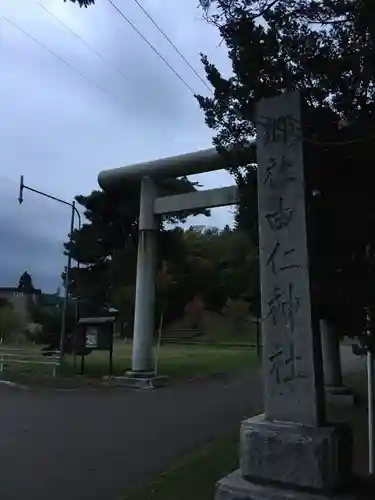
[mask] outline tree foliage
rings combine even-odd
[[[163,293],[167,296],[164,302],[167,306],[167,317],[171,318],[182,315],[184,306],[195,299],[197,303],[203,301],[205,307],[213,311],[220,312],[225,304],[228,298],[246,298],[259,296],[258,254],[255,247],[245,233],[239,230],[231,230],[228,226],[222,230],[215,228],[199,228],[191,227],[187,230],[175,229],[172,233],[178,244],[178,252],[173,258],[165,262],[164,273],[164,282],[170,283]]]
[[[223,309],[223,313],[229,320],[233,325],[234,331],[239,332],[243,332],[249,318],[250,306],[249,302],[241,298],[235,299],[228,298],[228,299]]]
[[[84,310],[80,312],[91,314],[111,303],[118,301],[119,289],[130,284],[135,284],[140,190],[140,183],[130,183],[117,192],[107,193],[103,191],[93,191],[89,196],[77,196],[76,200],[85,210],[84,214],[87,220],[80,230],[75,230],[72,237],[72,242],[65,243],[65,250],[71,252],[72,258],[79,262],[79,266],[73,267],[70,274],[69,292],[75,297],[80,297],[86,300],[80,303]],[[209,216],[209,210],[196,210],[188,213],[181,213],[159,219],[158,264],[159,269],[163,260],[169,259],[171,255],[176,255],[177,240],[167,229],[167,225],[177,222],[184,222],[187,216],[202,213]],[[157,185],[159,195],[176,194],[194,191],[198,184],[189,182],[185,177],[181,179],[171,179],[160,181]]]
[[[29,339],[32,339],[36,344],[45,346],[47,351],[58,350],[60,347],[61,325],[62,317],[62,300],[60,305],[54,306],[47,306],[39,303],[33,304],[28,310],[34,325],[39,325],[40,329],[36,329],[36,333],[27,335]],[[76,304],[70,300],[66,311],[66,335],[64,347],[65,352],[71,352],[73,337],[76,326]]]
[[[11,303],[5,299],[0,300],[0,336],[1,342],[6,342],[12,339],[13,335],[18,334],[22,331],[23,327],[23,323],[20,317],[14,309]]]
[[[220,312],[229,297],[253,297],[259,294],[257,251],[249,238],[240,230],[210,228],[200,229],[192,227],[186,230],[180,228],[166,229],[161,221],[161,227],[158,252],[159,256],[156,280],[155,309],[155,325],[159,322],[162,313],[165,323],[183,316],[185,306],[197,296],[201,297],[207,308]],[[98,314],[104,306],[114,307],[119,311],[118,316],[121,321],[132,324],[134,312],[137,247],[137,220],[138,204],[126,198],[127,202],[122,209],[122,202],[111,196],[107,205],[107,195],[103,193],[93,193],[89,197],[76,197],[87,208],[86,215],[89,221],[82,229],[74,234],[72,250],[73,257],[81,259],[81,267],[73,269],[71,289],[73,295],[81,298],[79,302],[80,316]]]
[[[95,4],[95,0],[69,0],[70,1],[74,3],[78,3],[80,7],[86,7],[86,8],[91,5]],[[63,0],[65,4],[68,0],[67,0]]]
[[[33,293],[35,289],[34,287],[32,278],[30,274],[26,271],[21,275],[21,276],[18,283],[18,287],[17,287],[20,292],[29,293]]]
[[[217,0],[204,3],[206,19],[218,27],[232,63],[233,75],[226,79],[205,55],[201,55],[208,79],[214,88],[214,97],[196,96],[205,114],[206,122],[216,133],[214,144],[223,155],[231,145],[244,145],[256,132],[254,105],[261,98],[270,97],[298,89],[304,98],[303,125],[307,194],[307,212],[311,237],[310,259],[319,314],[337,323],[349,333],[359,334],[363,329],[363,310],[365,306],[374,307],[374,269],[369,263],[375,252],[375,201],[372,190],[372,169],[369,161],[374,144],[375,68],[373,55],[375,46],[375,19],[373,2],[366,0],[278,0],[274,1],[234,0]],[[248,166],[233,172],[242,195],[236,223],[254,236],[256,229],[254,194],[256,190],[256,169]]]

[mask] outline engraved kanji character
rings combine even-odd
[[[276,259],[279,254],[285,259],[291,255],[296,251],[295,248],[291,248],[285,251],[281,251],[281,245],[279,241],[277,241],[266,262],[266,266],[271,265],[272,272],[276,275],[278,270],[282,271],[295,268],[300,268],[300,265],[289,262],[289,263],[280,266],[276,266]],[[279,260],[283,258],[280,256]]]
[[[264,185],[268,184],[270,188],[273,188],[277,185],[283,185],[289,182],[296,182],[296,177],[290,174],[289,170],[294,167],[292,163],[284,154],[279,163],[279,165],[277,161],[274,157],[269,157],[268,164],[266,170],[267,172],[263,182]]]
[[[293,208],[284,208],[284,202],[282,197],[280,196],[277,210],[273,212],[266,214],[265,217],[271,229],[275,231],[279,230],[288,226],[291,221],[293,217]]]
[[[268,358],[271,363],[271,368],[269,372],[272,376],[274,374],[277,385],[278,384],[290,382],[299,379],[307,378],[307,376],[300,367],[300,362],[302,361],[302,357],[296,354],[294,344],[290,342],[284,347],[278,347],[275,352],[271,354]]]

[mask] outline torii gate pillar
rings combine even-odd
[[[132,371],[129,375],[145,377],[154,377],[154,371],[152,351],[154,327],[155,285],[156,263],[157,229],[154,212],[154,203],[156,196],[156,192],[153,180],[149,177],[144,177],[141,182],[141,187],[138,246],[136,280],[134,330],[132,352]]]

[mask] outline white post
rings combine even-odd
[[[322,349],[324,380],[325,386],[332,387],[342,387],[342,375],[340,351],[340,344],[336,333],[325,320],[320,320],[320,326]]]
[[[158,339],[155,363],[155,376],[157,376],[158,368],[159,357],[161,342],[162,333],[163,323],[164,312],[162,312],[159,325]]]
[[[375,453],[374,442],[374,359],[372,349],[372,345],[367,345],[367,381],[368,403],[368,447],[369,469],[369,474],[371,477],[374,473],[374,457]],[[369,338],[371,336],[370,321],[370,317],[368,309],[366,312],[366,333]]]
[[[367,355],[367,378],[368,400],[368,434],[369,456],[369,474],[372,475],[374,474],[374,400],[373,396],[374,376],[374,364],[372,351],[368,350]]]
[[[4,361],[4,357],[2,354],[1,357],[0,372],[2,375],[4,367],[3,363]],[[3,341],[3,337],[1,337],[0,340],[0,344],[2,347]]]
[[[138,248],[135,307],[134,328],[132,357],[132,373],[153,374],[154,369],[152,351],[153,343],[154,323],[155,282],[156,260],[156,240],[157,236],[154,212],[154,202],[156,193],[154,183],[150,177],[145,177],[142,181],[141,187]]]

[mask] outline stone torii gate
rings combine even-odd
[[[308,242],[308,229],[306,220],[300,93],[295,92],[260,101],[256,107],[257,141],[249,150],[249,163],[255,161],[255,152],[258,166],[258,198],[264,385],[264,414],[247,419],[242,423],[240,435],[240,468],[217,483],[215,500],[346,500],[358,497],[349,490],[352,483],[352,437],[349,428],[344,425],[328,423],[325,414],[322,356],[319,327],[313,312],[310,293]],[[159,198],[152,180],[158,176],[174,177],[224,168],[222,162],[214,149],[104,172],[99,175],[99,182],[102,188],[107,190],[131,179],[140,179],[142,183],[139,228],[140,233],[138,253],[132,376],[153,377],[152,354],[155,254],[155,215],[189,209],[234,204],[237,200],[237,191],[233,187]]]
[[[162,178],[177,177],[222,169],[226,166],[214,147],[206,150],[128,166],[101,172],[98,179],[99,183],[103,190],[110,191],[124,183],[137,180],[141,182],[138,253],[137,260],[136,288],[132,362],[132,370],[126,374],[130,381],[151,383],[154,377],[154,367],[152,354],[154,331],[154,296],[156,268],[156,217],[163,214],[174,213],[200,208],[210,208],[235,204],[238,200],[237,186],[231,186],[176,195],[158,197],[156,190],[154,180]],[[245,157],[249,163],[256,161],[255,139],[247,149],[241,151],[241,160],[238,154],[233,153],[231,160],[231,165],[235,165],[236,160],[241,162]]]

